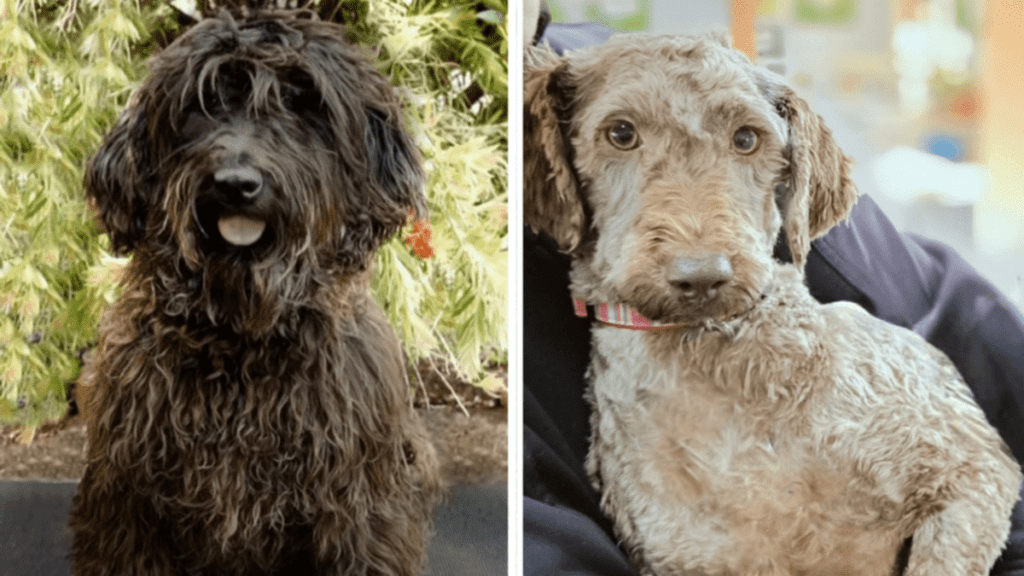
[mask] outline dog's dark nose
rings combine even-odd
[[[259,195],[263,187],[263,180],[259,171],[253,168],[244,166],[240,167],[222,168],[214,173],[214,182],[217,190],[226,196],[228,200],[241,203],[254,201]]]
[[[690,297],[713,296],[713,292],[727,285],[733,279],[733,270],[729,259],[723,254],[715,254],[710,256],[700,257],[679,257],[674,260],[668,273],[668,281],[674,286],[682,291],[685,296]]]

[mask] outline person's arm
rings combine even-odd
[[[585,385],[584,375],[589,359],[590,335],[588,321],[573,315],[568,290],[568,258],[559,252],[553,241],[527,231],[524,240],[524,393],[524,511],[524,575],[631,576],[635,574],[627,557],[615,541],[610,521],[603,516],[599,507],[599,497],[587,480],[583,466],[588,446],[590,408],[583,396]]]

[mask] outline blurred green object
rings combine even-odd
[[[794,19],[797,23],[838,26],[851,24],[855,18],[857,4],[856,0],[794,0],[793,11]]]
[[[96,324],[104,308],[117,297],[117,277],[125,260],[113,257],[87,210],[82,189],[84,167],[145,71],[145,61],[157,40],[178,30],[177,13],[165,3],[153,1],[97,0],[53,4],[30,0],[0,0],[0,423],[24,423],[23,438],[30,439],[37,425],[66,412],[66,387],[80,371],[79,354],[96,340]],[[502,357],[506,348],[507,272],[507,1],[397,0],[341,0],[340,7],[359,18],[345,26],[352,39],[376,52],[382,73],[391,77],[406,101],[406,116],[426,163],[434,256],[426,260],[414,254],[403,241],[411,226],[378,252],[374,289],[413,361],[435,355],[450,361],[470,380],[483,379],[486,358]]]
[[[547,4],[551,13],[553,22],[565,22],[576,21],[597,22],[619,31],[639,32],[646,31],[650,26],[651,15],[653,0],[586,0],[571,3],[575,8],[582,8],[581,16],[575,17],[571,14],[572,10],[557,0],[548,0]]]

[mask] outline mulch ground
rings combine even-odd
[[[451,485],[503,484],[507,481],[507,390],[504,367],[490,369],[491,381],[500,384],[493,390],[485,390],[462,381],[453,373],[425,362],[417,367],[425,385],[417,390],[415,404],[425,420],[439,454],[443,473]],[[84,447],[86,439],[86,428],[81,416],[69,414],[57,421],[47,423],[39,429],[31,443],[25,445],[19,441],[20,431],[12,426],[0,427],[0,478],[45,479],[79,479],[84,471]]]

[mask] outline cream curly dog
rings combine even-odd
[[[853,304],[819,305],[804,287],[802,269],[811,241],[845,218],[857,197],[847,160],[819,119],[779,78],[756,67],[720,39],[625,35],[561,57],[541,48],[529,54],[525,79],[525,214],[528,225],[553,237],[573,258],[570,287],[577,304],[596,307],[589,395],[594,408],[587,470],[629,554],[646,575],[890,575],[904,567],[909,576],[986,575],[1005,542],[1021,476],[1020,468],[976,404],[951,362],[914,333],[879,321]],[[781,230],[795,266],[772,257]]]

